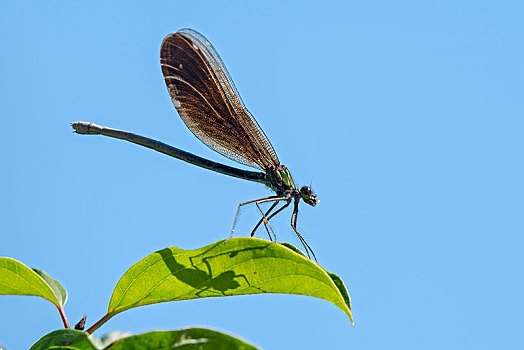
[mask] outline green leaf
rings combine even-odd
[[[346,304],[350,311],[351,309],[351,301],[349,295],[349,294],[345,285],[339,276],[333,273],[331,273],[326,270],[326,271],[338,289]],[[284,246],[305,257],[306,255],[300,250],[293,245],[289,243],[278,243]]]
[[[180,330],[166,331],[156,331],[132,336],[121,339],[112,344],[108,349],[115,350],[140,349],[146,350],[161,349],[200,350],[255,350],[259,348],[247,343],[242,340],[232,336],[215,330],[203,328],[189,328]]]
[[[41,271],[36,272],[30,268],[15,259],[4,257],[0,257],[0,295],[21,295],[38,296],[50,301],[59,309],[65,302],[67,295],[63,287],[55,280],[48,275]]]
[[[299,254],[305,257],[306,257],[306,254],[293,245],[289,243],[283,242],[284,243],[279,243],[279,244],[288,248],[289,249],[293,250],[294,252]]]
[[[119,340],[133,335],[132,333],[123,331],[113,331],[111,332],[106,334],[99,339],[92,335],[91,334],[90,339],[95,345],[98,349],[105,349],[105,348]]]
[[[345,285],[341,278],[337,275],[326,271],[336,286],[339,290],[340,293],[343,298],[345,303],[348,307],[351,312],[351,302],[349,294]]]
[[[67,300],[67,292],[63,286],[55,279],[50,276],[45,272],[42,270],[37,269],[33,268],[32,270],[34,271],[43,278],[53,291],[53,292],[56,297],[61,306],[64,306]]]
[[[95,346],[90,341],[87,333],[78,330],[66,329],[54,331],[46,335],[36,342],[30,349],[31,350],[63,349],[74,350],[97,350]]]
[[[210,297],[268,293],[278,293],[307,295],[327,300],[342,309],[352,321],[349,299],[346,292],[346,298],[329,274],[321,266],[299,254],[279,244],[255,238],[236,238],[221,241],[199,249],[191,250],[184,250],[174,247],[163,249],[148,256],[135,264],[121,277],[112,295],[108,309],[108,317],[130,308],[162,302]]]

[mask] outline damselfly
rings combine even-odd
[[[242,101],[227,70],[218,54],[209,41],[199,33],[191,29],[183,29],[166,37],[161,46],[161,67],[167,87],[173,103],[183,121],[198,139],[215,151],[237,162],[264,171],[260,172],[247,171],[217,163],[153,140],[131,133],[84,122],[72,123],[76,132],[83,134],[100,134],[127,140],[156,150],[187,162],[224,174],[247,180],[263,183],[274,191],[275,195],[240,203],[235,216],[231,235],[232,237],[240,208],[247,204],[254,203],[261,213],[262,217],[250,234],[253,236],[258,228],[263,223],[271,241],[277,238],[269,223],[270,219],[293,203],[293,212],[291,218],[291,226],[305,249],[308,256],[316,259],[315,255],[296,227],[300,200],[312,206],[318,203],[317,197],[308,186],[297,188],[288,169],[281,164],[271,144],[262,130]],[[265,213],[261,207],[261,203],[273,203]],[[274,211],[280,202],[281,207]]]

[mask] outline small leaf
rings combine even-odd
[[[330,273],[326,271],[338,289],[344,300],[350,311],[351,309],[351,302],[349,294],[345,285],[341,278],[337,275],[333,273]]]
[[[148,256],[135,264],[121,277],[112,295],[108,309],[108,315],[112,316],[130,308],[162,302],[210,297],[268,293],[278,293],[307,295],[327,300],[342,309],[352,321],[349,299],[345,297],[328,273],[316,263],[279,244],[255,238],[236,238],[221,241],[199,249],[191,250],[184,250],[174,247],[163,249]]]
[[[306,254],[293,245],[289,243],[283,242],[285,243],[278,243],[281,245],[286,247],[303,256],[306,257]]]
[[[215,330],[203,328],[189,328],[185,329],[168,331],[156,331],[132,336],[121,339],[112,344],[108,349],[115,350],[140,349],[156,349],[211,350],[257,350],[258,348],[239,339],[230,335]]]
[[[346,304],[349,309],[350,311],[351,309],[351,302],[348,291],[340,277],[338,275],[331,273],[326,270],[326,271],[338,289]],[[306,256],[303,252],[293,245],[289,243],[278,243],[284,246],[305,257]],[[353,319],[352,322],[353,324]]]
[[[60,300],[63,300],[62,295],[57,296],[51,286],[47,283],[43,277],[33,270],[15,259],[4,257],[0,257],[0,295],[21,295],[38,296],[50,301],[58,308],[60,308],[61,304]],[[51,278],[54,281],[59,285],[57,281]]]
[[[55,279],[50,276],[45,272],[42,270],[37,269],[33,268],[33,272],[34,271],[43,278],[53,291],[58,301],[62,306],[66,304],[67,298],[67,292],[63,286]]]
[[[31,350],[63,349],[72,350],[97,350],[95,346],[90,341],[87,333],[81,331],[68,329],[64,329],[60,330],[54,331],[46,335],[36,342],[30,349]]]

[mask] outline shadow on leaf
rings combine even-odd
[[[234,265],[237,261],[239,254],[249,254],[251,259],[254,251],[259,251],[263,250],[268,246],[262,247],[248,248],[226,252],[211,253],[220,245],[226,243],[222,241],[210,247],[206,250],[200,253],[190,257],[187,264],[181,263],[181,259],[177,260],[172,251],[168,248],[155,252],[160,255],[173,276],[182,282],[198,290],[195,295],[199,297],[220,295],[225,296],[232,293],[226,293],[227,291],[237,289],[243,285],[238,280],[245,282],[244,288],[252,285],[244,273],[237,273],[232,269],[224,271],[218,274],[214,274],[212,266],[220,266],[223,271],[223,266]]]

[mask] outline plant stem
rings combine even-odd
[[[63,305],[60,305],[60,307],[58,307],[58,310],[63,323],[65,328],[68,329],[70,328],[68,322],[68,321],[63,308]]]
[[[96,330],[103,324],[109,320],[109,319],[114,315],[109,313],[105,315],[88,329],[87,331],[86,329],[86,333],[91,334]]]

